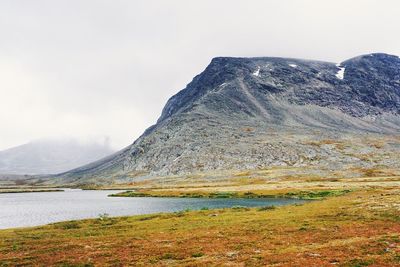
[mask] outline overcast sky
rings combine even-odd
[[[85,140],[100,140],[108,135],[114,148],[121,148],[133,142],[144,130],[155,122],[168,98],[180,90],[216,56],[277,56],[315,59],[338,62],[357,55],[373,52],[383,52],[400,55],[400,1],[396,0],[344,0],[340,1],[298,0],[197,0],[157,0],[126,1],[110,0],[106,1],[96,0],[0,0],[0,150],[36,139],[48,137],[75,137]]]

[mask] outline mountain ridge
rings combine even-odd
[[[188,173],[195,171],[224,169],[257,168],[280,165],[316,164],[329,165],[335,161],[321,160],[317,164],[315,159],[324,153],[329,156],[340,157],[343,162],[347,160],[355,164],[356,160],[337,151],[319,149],[303,144],[307,139],[336,138],[358,134],[397,135],[400,129],[400,59],[396,56],[378,53],[355,57],[337,64],[322,61],[268,57],[245,58],[223,57],[215,57],[202,73],[196,75],[188,85],[168,100],[157,123],[149,128],[131,145],[112,156],[56,176],[62,180],[83,183],[100,179],[104,182],[117,181],[128,181],[142,177]],[[291,131],[297,137],[292,140],[285,135]],[[292,158],[287,163],[283,163],[285,158]]]
[[[108,144],[90,143],[83,143],[73,139],[40,139],[21,145],[0,151],[0,174],[7,175],[11,174],[16,175],[40,175],[63,172],[91,162],[99,159],[114,152]]]

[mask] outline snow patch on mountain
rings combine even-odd
[[[339,69],[340,70],[336,73],[336,77],[341,80],[345,79],[344,78],[345,67],[342,67],[340,63],[336,64],[336,65]]]
[[[259,77],[260,75],[260,67],[258,67],[256,71],[253,72],[253,75]]]

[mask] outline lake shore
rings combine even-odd
[[[11,193],[25,193],[50,192],[61,192],[65,191],[63,189],[55,188],[34,188],[36,187],[28,188],[20,188],[17,187],[13,188],[0,188],[0,194]]]
[[[138,199],[123,197],[109,197],[109,195],[116,192],[111,190],[97,190],[87,191],[76,189],[65,189],[64,192],[53,193],[43,192],[23,194],[4,194],[0,195],[0,229],[8,229],[16,227],[20,227],[39,226],[64,221],[97,218],[101,215],[107,214],[108,217],[141,215],[146,214],[151,214],[163,212],[179,212],[185,210],[216,209],[234,207],[258,207],[287,205],[304,203],[306,200],[287,198],[186,198],[166,197],[162,198],[148,197],[142,197]]]
[[[237,192],[241,194],[251,191],[264,190],[276,195],[293,191],[342,190],[347,189],[352,191],[336,196],[328,196],[319,201],[312,201],[302,204],[284,206],[272,208],[247,208],[241,207],[226,209],[190,211],[119,217],[101,217],[94,219],[57,223],[40,227],[0,230],[0,262],[11,266],[20,264],[33,265],[45,262],[51,265],[79,265],[96,266],[113,265],[166,266],[222,265],[228,263],[254,266],[269,265],[326,266],[330,265],[349,266],[391,266],[400,264],[400,194],[399,177],[369,177],[346,182],[342,180],[322,183],[318,180],[319,188],[314,181],[293,180],[280,183],[240,185],[235,187],[201,188],[207,192]],[[178,191],[192,192],[199,191],[198,187],[192,188],[188,186]],[[177,191],[171,188],[157,191]]]
[[[232,192],[217,191],[213,192],[201,191],[169,190],[146,190],[126,191],[108,195],[111,197],[165,197],[188,198],[209,198],[213,199],[224,198],[243,198],[247,199],[268,198],[288,198],[308,200],[320,200],[327,197],[338,196],[351,192],[348,188],[343,190],[306,190],[308,191],[297,190],[285,192],[262,190],[257,190],[244,192],[240,191]]]

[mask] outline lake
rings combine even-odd
[[[286,205],[305,202],[301,200],[291,199],[218,199],[196,198],[166,198],[144,197],[131,198],[129,197],[108,197],[108,195],[119,191],[109,190],[88,191],[67,189],[63,192],[12,193],[0,194],[0,229],[42,225],[55,222],[80,219],[95,218],[102,214],[106,213],[112,216],[121,216],[147,214],[163,212],[174,212],[189,209],[201,209],[205,207],[211,209],[238,206],[254,207],[263,206],[275,206]]]

